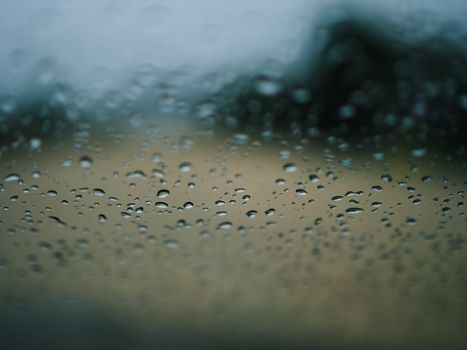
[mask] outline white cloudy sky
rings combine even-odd
[[[316,18],[324,7],[332,7],[338,0],[319,1],[309,0],[95,0],[0,0],[0,95],[17,95],[27,88],[34,68],[40,63],[42,67],[52,63],[61,66],[61,78],[77,89],[85,90],[98,80],[107,81],[111,85],[112,81],[144,64],[151,64],[163,72],[179,68],[187,72],[202,73],[225,69],[246,70],[270,58],[286,64],[295,60]],[[416,12],[422,7],[432,9],[439,18],[445,19],[466,14],[467,2],[460,0],[442,1],[360,0],[366,7],[395,16],[399,13]]]

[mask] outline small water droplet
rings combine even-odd
[[[66,226],[66,223],[64,222],[59,218],[55,216],[49,216],[49,217],[55,225],[62,228]]]
[[[219,229],[228,229],[232,227],[232,223],[228,221],[227,221],[220,223],[218,226]]]
[[[164,202],[156,202],[155,206],[158,208],[162,209],[166,209],[168,208],[168,204]]]
[[[415,158],[417,158],[425,156],[427,152],[426,151],[425,149],[414,149],[411,151],[411,155]]]
[[[309,178],[310,182],[315,183],[319,182],[319,180],[320,180],[318,175],[314,174],[310,174],[312,175],[309,175]]]
[[[194,207],[192,206],[194,206],[192,202],[185,202],[183,206],[185,210],[186,209],[190,209]]]
[[[104,196],[106,194],[105,191],[99,188],[95,188],[93,191],[94,195],[99,196]]]
[[[172,249],[176,249],[179,248],[179,241],[174,239],[166,239],[168,240],[164,240],[163,244],[168,248]]]
[[[425,177],[424,175],[421,179],[421,180],[423,183],[427,183],[431,181],[431,176],[426,175]]]
[[[405,224],[411,225],[415,225],[417,221],[416,220],[416,219],[408,217],[407,217],[405,222],[407,223]]]
[[[275,183],[280,186],[284,185],[285,184],[285,180],[281,178],[277,179],[276,179]]]
[[[392,179],[392,175],[388,174],[383,174],[381,177],[382,180],[386,182],[392,182],[393,178]]]
[[[297,168],[296,164],[292,163],[287,163],[283,165],[283,170],[286,172],[290,173],[294,172],[298,170],[298,166]]]
[[[192,169],[192,163],[188,162],[182,162],[179,166],[179,170],[182,172],[187,173],[185,172],[190,172]]]
[[[258,212],[255,210],[251,210],[246,213],[246,214],[249,218],[253,218],[256,217]]]
[[[135,171],[128,172],[126,175],[127,178],[130,179],[139,179],[143,180],[146,179],[146,174],[141,170],[133,170]]]
[[[364,210],[361,208],[355,207],[350,208],[346,209],[346,213],[353,214],[358,214],[363,212]]]
[[[79,161],[80,163],[80,167],[83,168],[91,168],[93,164],[93,161],[91,157],[87,156],[82,156]]]

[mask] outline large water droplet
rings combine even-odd
[[[157,191],[157,197],[160,198],[165,198],[169,196],[170,192],[169,190],[164,189]]]

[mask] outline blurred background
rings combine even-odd
[[[0,311],[0,348],[140,349],[261,348],[270,349],[464,349],[467,345],[467,267],[464,193],[467,186],[465,146],[467,102],[467,4],[463,1],[370,1],[256,0],[231,2],[209,0],[65,1],[1,1],[0,6]]]

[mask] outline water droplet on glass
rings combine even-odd
[[[146,177],[145,173],[141,170],[133,170],[135,171],[128,172],[126,175],[127,178],[130,179],[139,179],[143,180],[147,178]]]
[[[7,182],[19,181],[21,179],[20,175],[19,175],[15,173],[12,173],[8,174],[8,175],[4,177],[4,181]]]
[[[185,210],[186,209],[190,209],[194,207],[192,206],[194,206],[192,202],[185,202],[183,206]]]
[[[246,213],[246,214],[249,218],[253,218],[256,217],[258,212],[255,210],[251,210]]]
[[[192,163],[188,162],[182,162],[179,166],[179,170],[182,172],[187,173],[185,172],[190,172],[192,169]]]
[[[412,157],[417,158],[422,157],[426,155],[426,150],[424,149],[413,149],[411,152]]]
[[[169,190],[164,189],[157,191],[157,197],[160,198],[165,198],[169,196],[170,192]]]
[[[228,221],[227,221],[220,223],[218,226],[219,229],[228,229],[232,227],[232,223]]]
[[[309,178],[310,182],[315,183],[319,182],[319,176],[315,174],[311,174],[310,176],[309,174]]]
[[[431,176],[426,175],[428,176],[423,176],[421,179],[421,180],[423,183],[427,183],[431,181]]]
[[[355,207],[350,208],[346,209],[346,213],[353,214],[358,214],[363,212],[364,210],[361,208]]]
[[[298,167],[293,163],[287,163],[283,165],[283,170],[286,172],[291,173],[297,171]]]
[[[175,249],[179,247],[179,241],[174,239],[166,239],[168,240],[164,240],[163,244],[168,248],[173,249]]]
[[[91,157],[87,156],[82,156],[79,161],[80,163],[80,167],[83,168],[91,168],[93,164],[93,161]]]
[[[405,222],[407,223],[405,224],[411,225],[415,225],[417,221],[416,220],[416,219],[408,217],[407,217]]]
[[[256,89],[258,93],[264,96],[274,96],[278,94],[281,90],[282,88],[280,84],[278,82],[271,79],[264,77],[262,77],[257,79],[256,85]]]
[[[281,178],[277,179],[276,179],[275,183],[280,186],[284,185],[285,184],[285,180]]]
[[[384,190],[383,189],[382,187],[378,185],[374,185],[373,187],[372,185],[372,190],[376,192],[380,192]]]
[[[105,191],[99,188],[95,188],[93,191],[94,195],[99,196],[104,196],[106,194]]]
[[[49,217],[53,223],[57,226],[62,228],[66,226],[66,223],[64,222],[59,218],[55,216],[49,216]]]

